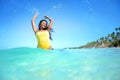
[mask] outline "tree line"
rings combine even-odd
[[[87,45],[80,46],[80,48],[84,48],[97,47],[97,48],[104,47],[120,47],[120,27],[118,27],[114,29],[116,30],[106,36],[102,37],[101,37],[95,41],[93,41],[89,43],[85,44]]]

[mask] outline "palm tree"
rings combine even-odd
[[[118,27],[119,32],[120,31],[120,27]]]
[[[114,42],[115,36],[115,32],[112,32],[111,37]]]
[[[120,32],[117,32],[116,35],[116,37],[119,41],[120,37]]]
[[[117,32],[119,28],[115,28],[115,29]]]

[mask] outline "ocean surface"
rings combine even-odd
[[[120,48],[104,48],[98,49],[94,48],[86,49],[63,49],[45,50],[36,48],[20,47],[22,48],[17,48],[2,50],[0,50],[0,80],[120,80]]]

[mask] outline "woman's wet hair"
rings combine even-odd
[[[46,23],[46,28],[43,28],[43,30],[48,30],[48,24],[47,20],[43,19],[39,22],[38,27],[40,31],[41,29],[41,24],[44,20]],[[49,32],[50,37],[49,35],[50,40],[52,40],[51,33],[52,31],[53,33],[53,29],[51,28]]]
[[[47,21],[43,19],[43,20],[40,21],[38,26],[40,31],[41,29],[41,24],[44,20],[46,23],[46,28],[44,28],[44,30],[48,30],[47,29],[48,22]]]

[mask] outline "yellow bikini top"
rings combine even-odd
[[[49,49],[51,45],[50,45],[49,32],[47,31],[40,31],[36,32],[36,36],[38,43],[38,47],[37,45],[38,48]]]

